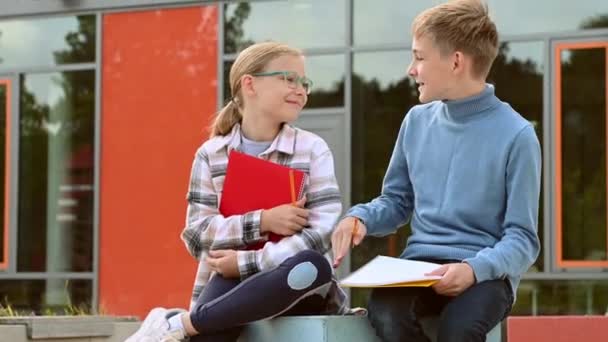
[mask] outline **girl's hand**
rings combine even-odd
[[[261,220],[261,232],[264,233],[272,232],[279,235],[288,236],[292,235],[300,231],[308,224],[309,210],[304,208],[306,197],[304,197],[295,203],[295,206],[290,204],[281,205],[267,210],[262,211]]]
[[[225,278],[236,278],[240,277],[240,273],[238,267],[237,252],[234,250],[213,250],[209,252],[209,256],[207,256],[205,260],[209,266],[211,270],[221,275]]]

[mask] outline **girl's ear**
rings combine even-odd
[[[248,75],[243,75],[245,76],[242,76],[240,81],[241,83],[241,89],[244,95],[245,94],[253,94],[255,93],[254,84],[254,79],[252,76]]]

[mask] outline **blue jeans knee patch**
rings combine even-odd
[[[301,290],[306,288],[313,284],[317,277],[318,271],[316,267],[310,262],[302,262],[293,267],[289,273],[287,279],[288,284],[292,289],[297,290]]]

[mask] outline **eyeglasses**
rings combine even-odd
[[[272,76],[276,76],[281,75],[288,87],[292,89],[296,89],[298,85],[301,85],[304,89],[308,96],[311,92],[313,81],[308,78],[304,76],[300,77],[295,71],[272,71],[268,72],[253,73],[252,76],[257,77]]]

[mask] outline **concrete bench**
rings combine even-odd
[[[280,341],[303,342],[337,342],[341,341],[364,342],[379,342],[367,318],[362,316],[294,316],[290,317],[282,317],[249,324],[241,336],[238,342],[263,342]],[[422,322],[423,328],[432,341],[435,341],[437,319],[427,319]],[[487,334],[487,342],[500,342],[502,337],[500,324]]]
[[[248,325],[239,339],[239,342],[264,342],[279,341],[302,342],[335,342],[339,341],[360,342],[380,342],[373,330],[366,317],[362,316],[291,316],[256,322]]]

